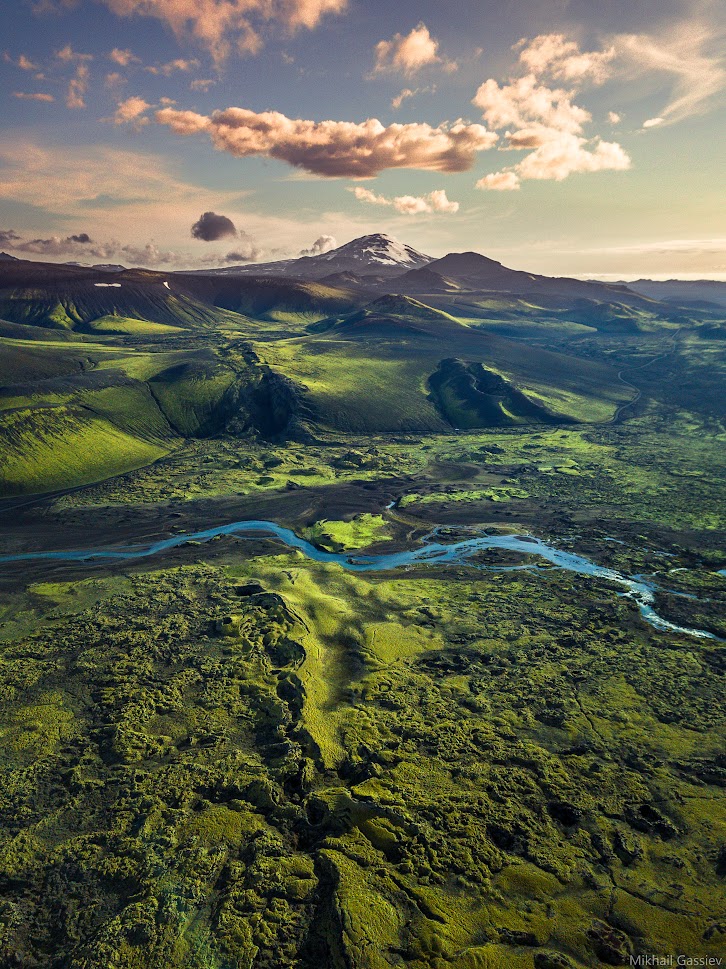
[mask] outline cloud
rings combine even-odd
[[[69,82],[66,98],[66,106],[70,109],[82,109],[86,107],[85,99],[85,95],[88,88],[89,78],[89,69],[85,64],[79,63],[76,69],[75,75]]]
[[[67,63],[91,62],[94,58],[92,54],[79,53],[73,50],[71,44],[67,44],[66,46],[56,52],[56,58]]]
[[[317,238],[311,247],[300,251],[300,256],[315,256],[323,254],[337,247],[337,239],[331,235],[322,235]]]
[[[160,66],[149,66],[144,69],[154,75],[160,75],[168,77],[176,71],[185,72],[198,68],[200,64],[199,60],[193,59],[176,58]]]
[[[191,81],[189,86],[191,91],[201,91],[206,92],[217,83],[215,79],[195,79]]]
[[[362,202],[375,205],[392,207],[401,214],[409,215],[437,213],[453,214],[459,210],[459,203],[448,200],[445,190],[439,190],[433,191],[423,196],[413,196],[409,195],[387,198],[361,186],[350,189],[358,200]]]
[[[384,125],[375,118],[359,123],[327,120],[320,122],[292,119],[273,111],[258,113],[242,108],[229,108],[207,116],[188,111],[162,109],[156,113],[156,120],[182,136],[205,131],[216,148],[239,157],[263,156],[283,161],[292,166],[323,177],[342,177],[365,178],[374,176],[387,169],[409,168],[443,172],[461,172],[471,168],[478,152],[490,149],[498,137],[480,124],[467,124],[462,121],[436,127],[421,123]]]
[[[135,63],[141,63],[141,59],[135,55],[128,49],[123,49],[115,48],[108,54],[108,58],[113,62],[122,67],[126,67]]]
[[[21,53],[16,60],[6,51],[3,55],[3,60],[7,63],[11,64],[25,71],[38,70],[39,66],[30,60],[26,55]]]
[[[435,93],[437,89],[435,84],[424,87],[419,87],[414,89],[406,88],[402,90],[399,94],[392,99],[391,104],[391,108],[394,110],[398,110],[405,101],[418,95],[426,93]]]
[[[655,127],[662,125],[664,121],[663,117],[653,117],[655,118],[648,119],[643,122],[642,127],[643,129],[647,129]]]
[[[584,124],[592,119],[590,113],[572,102],[574,92],[561,89],[552,89],[540,84],[532,73],[500,86],[495,79],[489,79],[480,86],[473,100],[474,104],[482,109],[484,119],[494,128],[508,127],[525,128],[535,123],[564,131],[579,132]]]
[[[49,103],[53,103],[56,99],[52,94],[37,92],[32,93],[16,91],[17,92],[13,92],[13,96],[18,99],[32,101]]]
[[[630,167],[632,161],[619,143],[585,135],[585,127],[593,118],[588,110],[575,103],[579,84],[601,84],[611,71],[616,52],[614,44],[601,52],[581,52],[578,45],[559,34],[541,35],[530,42],[522,41],[515,47],[521,48],[519,61],[528,72],[501,85],[490,77],[479,88],[472,102],[483,111],[483,117],[493,129],[505,129],[501,150],[530,152],[515,164],[482,178],[475,184],[478,189],[501,191],[517,190],[523,180],[563,180],[572,174],[597,172],[607,170],[624,171]],[[570,80],[569,88],[553,88],[541,82],[539,74]],[[620,117],[611,112],[609,120],[613,123]]]
[[[457,70],[457,63],[443,60],[439,53],[439,41],[433,38],[425,24],[421,22],[408,35],[396,34],[390,41],[382,40],[375,47],[376,59],[372,74],[399,72],[407,76],[412,76],[423,68],[432,65],[441,65],[447,71]]]
[[[620,123],[622,119],[620,114],[616,112],[609,111],[607,117],[609,124],[616,125]]]
[[[618,143],[604,141],[598,137],[590,140],[572,133],[543,129],[530,137],[526,144],[522,143],[516,146],[534,149],[512,168],[486,176],[476,183],[476,187],[481,189],[498,190],[517,189],[521,180],[548,180],[561,181],[573,174],[606,171],[625,171],[631,167],[631,159]]]
[[[256,246],[251,240],[247,239],[245,243],[234,250],[227,253],[220,261],[227,263],[259,262],[264,255],[264,251]]]
[[[503,171],[492,173],[485,176],[476,183],[476,188],[498,191],[506,191],[519,190],[520,186],[520,180],[517,174],[512,171]]]
[[[0,243],[18,252],[41,255],[58,256],[77,254],[85,249],[92,241],[88,233],[81,233],[65,237],[53,236],[48,238],[24,239],[13,230],[0,231]]]
[[[86,218],[88,212],[96,212],[100,223],[107,221],[108,207],[123,207],[132,221],[142,227],[150,224],[163,226],[165,232],[182,223],[184,233],[202,208],[209,210],[240,196],[239,190],[232,192],[213,191],[181,180],[173,164],[165,156],[96,144],[65,145],[62,151],[14,134],[0,135],[0,197],[22,204],[29,204],[64,217],[73,214]]]
[[[562,34],[542,34],[531,40],[523,39],[514,47],[520,49],[519,60],[527,72],[538,76],[543,74],[572,83],[580,83],[587,81],[601,85],[610,75],[612,68],[612,62],[616,55],[616,50],[614,44],[601,51],[582,52],[575,41],[569,40]]]
[[[191,228],[191,235],[196,239],[207,242],[216,241],[225,238],[237,236],[237,231],[233,222],[228,217],[211,212],[204,212]]]
[[[726,59],[723,55],[725,36],[715,28],[695,23],[683,23],[660,35],[634,34],[621,34],[612,39],[621,59],[623,72],[631,81],[649,75],[669,75],[672,83],[671,97],[659,114],[658,124],[673,124],[692,116],[705,113],[714,103],[718,95],[726,89]],[[655,125],[646,123],[643,127],[652,127]],[[710,53],[711,46],[718,52]]]
[[[88,233],[84,232],[63,237],[56,235],[45,238],[25,239],[13,230],[0,230],[0,244],[20,253],[45,257],[85,259],[91,258],[104,260],[115,259],[146,266],[173,265],[182,261],[176,252],[161,250],[152,242],[140,245],[136,244],[123,244],[114,240],[103,242],[94,242]]]
[[[115,125],[132,124],[139,126],[149,124],[149,119],[143,116],[153,106],[141,97],[136,96],[132,96],[118,103],[117,108],[112,120]]]
[[[598,138],[591,142],[578,136],[565,132],[557,132],[547,136],[535,150],[515,166],[516,172],[521,179],[550,180],[561,181],[572,174],[610,170],[622,171],[631,168],[630,158],[618,143],[604,141]]]
[[[120,246],[113,242],[108,244],[99,258],[106,258],[119,257],[125,262],[145,267],[153,267],[161,265],[174,265],[184,261],[175,251],[161,250],[153,241],[142,246],[131,244]]]
[[[257,53],[264,44],[259,30],[262,24],[278,24],[286,33],[294,33],[300,29],[314,29],[327,14],[341,14],[347,8],[347,0],[101,0],[113,13],[124,17],[141,16],[152,17],[167,25],[180,40],[189,36],[210,51],[217,62],[225,60],[234,45],[241,53]]]
[[[118,72],[111,72],[106,75],[104,84],[108,88],[118,88],[127,83],[127,78]]]
[[[215,253],[206,255],[199,260],[204,266],[214,266],[223,263],[239,263],[256,262],[263,258],[265,253],[248,233],[241,229],[236,233],[238,240],[234,249],[223,255]]]

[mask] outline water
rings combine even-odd
[[[484,535],[443,544],[439,529],[429,533],[415,549],[372,555],[354,555],[321,550],[289,529],[270,521],[258,520],[245,520],[217,526],[190,534],[179,534],[169,538],[146,544],[62,551],[43,551],[0,556],[0,564],[27,561],[50,561],[88,563],[115,560],[131,560],[149,557],[191,542],[205,542],[224,535],[251,536],[267,535],[278,539],[290,548],[297,549],[313,561],[336,565],[353,572],[366,572],[398,569],[417,564],[433,563],[437,565],[465,563],[478,553],[494,549],[499,549],[527,555],[535,555],[562,570],[609,581],[626,589],[620,594],[635,600],[644,619],[656,629],[711,639],[719,638],[706,631],[678,626],[658,615],[653,608],[655,584],[642,575],[630,577],[615,570],[600,566],[579,555],[559,549],[531,535]],[[487,570],[502,571],[510,567],[486,566]]]

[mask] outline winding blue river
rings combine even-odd
[[[62,551],[42,551],[0,556],[0,564],[28,561],[49,561],[89,563],[111,560],[130,560],[149,557],[191,542],[205,542],[220,536],[231,535],[251,537],[271,536],[280,540],[289,548],[297,549],[313,561],[336,564],[349,571],[364,572],[396,569],[418,564],[434,563],[438,565],[463,563],[478,553],[495,548],[538,557],[563,570],[610,581],[626,590],[623,594],[636,602],[644,619],[657,629],[712,639],[719,638],[706,631],[678,626],[658,615],[653,608],[655,585],[643,576],[629,577],[615,570],[600,566],[581,556],[558,549],[537,538],[527,535],[484,535],[446,543],[440,541],[440,530],[436,530],[422,540],[422,544],[411,550],[372,555],[357,555],[330,552],[320,549],[291,530],[273,522],[261,520],[245,520],[217,526],[193,533],[182,533],[169,538],[146,544]],[[492,566],[495,571],[507,568]]]

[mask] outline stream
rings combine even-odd
[[[221,536],[272,536],[314,561],[329,564],[334,563],[349,571],[360,572],[391,570],[418,564],[462,564],[480,552],[496,549],[537,556],[555,567],[577,574],[607,580],[624,588],[622,595],[632,599],[637,605],[643,618],[656,629],[716,640],[716,636],[704,630],[682,627],[672,623],[657,614],[653,607],[656,584],[643,575],[629,577],[615,570],[600,566],[579,555],[559,549],[531,535],[485,535],[444,543],[438,528],[426,536],[420,546],[410,550],[372,555],[330,552],[320,549],[291,530],[273,522],[261,520],[245,520],[217,526],[193,533],[179,535],[147,544],[62,551],[42,551],[0,556],[0,564],[28,561],[48,561],[90,563],[111,560],[131,560],[145,558],[190,543],[202,543]],[[488,570],[503,571],[512,567],[485,566]],[[538,567],[526,565],[517,567],[534,571]]]

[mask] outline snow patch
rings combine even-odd
[[[121,283],[95,283],[94,286],[98,288],[121,288]]]
[[[170,289],[170,287],[168,281],[164,281],[164,284],[163,284],[169,291]]]

